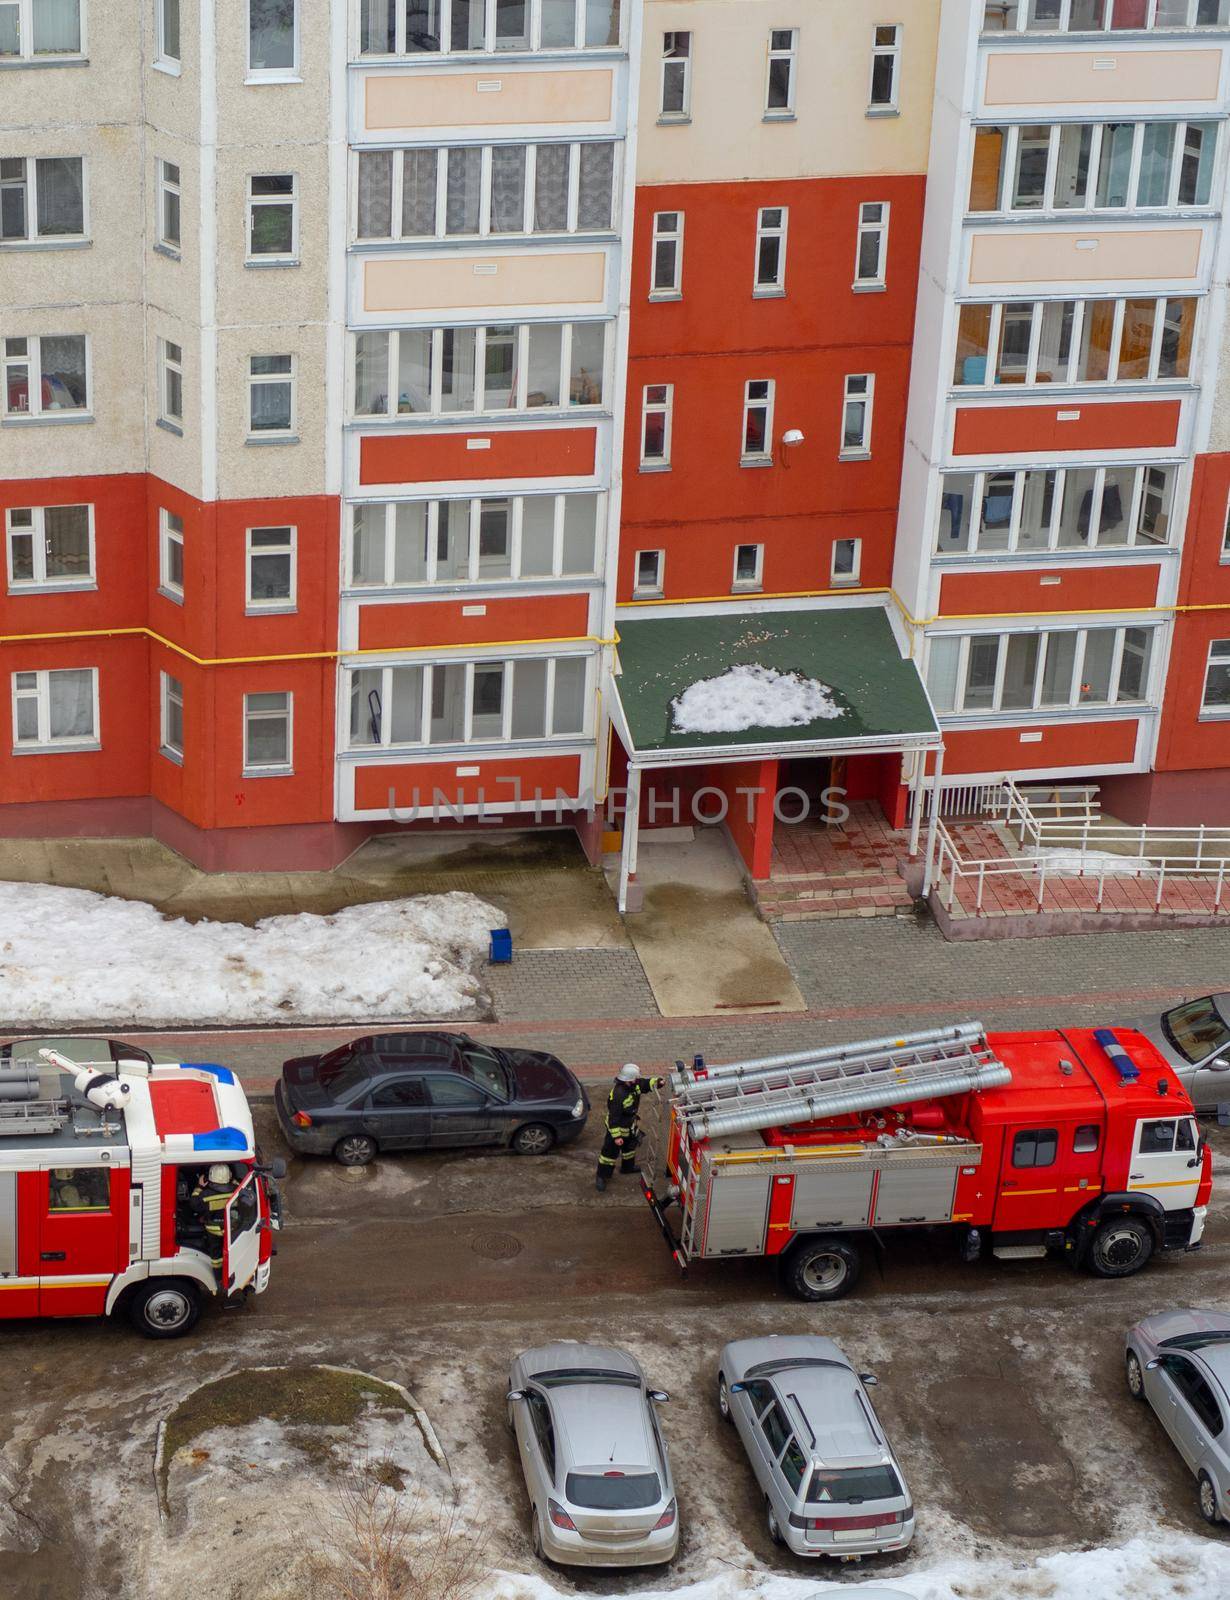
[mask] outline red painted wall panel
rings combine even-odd
[[[1096,768],[1101,765],[1126,763],[1134,758],[1138,725],[1135,719],[1122,721],[1109,720],[1022,727],[959,730],[945,729],[944,773],[947,778],[962,773],[1010,772],[1017,770],[1043,771],[1062,768]],[[1042,732],[1040,742],[1020,743],[1021,732]]]
[[[939,611],[943,616],[974,616],[1037,612],[1042,613],[1146,607],[1155,605],[1161,569],[1156,565],[1125,565],[1097,567],[1083,565],[1000,572],[995,571],[948,573],[942,578]],[[1045,578],[1060,580],[1047,584]]]
[[[637,192],[619,599],[632,599],[635,551],[664,548],[666,599],[730,594],[736,544],[765,545],[763,588],[768,594],[829,588],[832,546],[836,538],[862,538],[862,584],[883,587],[890,579],[912,336],[924,179],[883,177],[653,186]],[[775,381],[773,437],[799,428],[805,441],[786,451],[778,444],[771,466],[740,466],[745,383],[761,378]],[[890,201],[887,289],[857,294],[852,289],[859,204]],[[685,217],[682,298],[672,301],[648,300],[653,214],[679,210]],[[757,212],[766,205],[790,208],[784,296],[753,296]],[[640,412],[643,387],[660,382],[674,387],[670,471],[640,471]],[[870,460],[839,460],[844,378],[857,372],[876,375]]]
[[[472,759],[364,766],[356,771],[355,804],[359,810],[383,810],[393,805],[401,809],[431,806],[437,789],[454,804],[485,804],[490,807],[511,802],[518,794],[512,780],[519,779],[522,799],[529,801],[537,790],[549,803],[558,789],[571,798],[576,797],[580,781],[580,756],[566,754],[512,759],[477,756]],[[457,767],[465,768],[470,775],[458,777]]]
[[[953,454],[975,456],[1038,452],[1171,448],[1176,444],[1181,408],[1179,400],[1135,401],[1092,403],[1084,399],[1067,404],[971,406],[957,410],[954,425]],[[1059,412],[1080,412],[1076,420],[1058,421]]]
[[[497,600],[419,601],[396,604],[367,604],[360,609],[359,647],[373,649],[436,644],[481,644],[585,637],[588,630],[589,599],[586,595],[526,596]],[[485,614],[466,616],[463,611],[474,606],[485,606]]]
[[[594,473],[596,458],[596,431],[592,426],[530,429],[364,436],[360,442],[360,483],[365,484],[417,484],[481,478],[525,479],[543,476],[588,476]],[[489,440],[489,448],[475,451],[467,447],[467,440]]]

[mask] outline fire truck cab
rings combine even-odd
[[[1001,1259],[1057,1254],[1101,1277],[1124,1277],[1143,1268],[1154,1252],[1198,1247],[1211,1190],[1211,1153],[1203,1143],[1188,1094],[1156,1048],[1140,1033],[1106,1028],[989,1035],[977,1023],[715,1067],[680,1064],[659,1095],[659,1124],[650,1130],[644,1191],[681,1267],[696,1259],[762,1254],[779,1257],[784,1285],[800,1299],[838,1299],[857,1282],[865,1247],[889,1228],[950,1226],[968,1260],[987,1247]]]
[[[280,1208],[274,1169],[258,1162],[250,1110],[241,1085],[229,1068],[212,1065],[153,1065],[135,1060],[83,1066],[44,1048],[36,1060],[7,1062],[0,1072],[0,1318],[125,1314],[139,1331],[152,1338],[181,1337],[195,1324],[204,1298],[212,1294],[232,1303],[266,1288]],[[205,1188],[211,1167],[220,1181]]]

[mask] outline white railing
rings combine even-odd
[[[971,783],[961,778],[950,781],[941,780],[939,791],[939,813],[940,817],[983,819],[993,814],[1003,784],[999,781]],[[923,793],[923,815],[929,816],[934,785],[930,783]],[[912,786],[908,792],[907,815],[912,820],[916,795]]]

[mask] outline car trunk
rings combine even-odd
[[[299,1109],[310,1112],[334,1104],[318,1074],[318,1064],[315,1058],[303,1058],[284,1063],[282,1075],[283,1087],[288,1110],[292,1112]]]
[[[644,1482],[648,1476],[642,1467],[623,1470],[606,1464],[569,1474],[566,1487],[570,1515],[579,1534],[583,1537],[601,1543],[630,1543],[642,1538],[652,1531],[662,1513],[662,1484],[655,1474],[652,1486]],[[584,1504],[585,1500],[607,1495],[618,1499],[620,1486],[627,1486],[629,1499],[646,1499],[651,1491],[655,1497],[649,1505],[613,1506],[592,1506]]]

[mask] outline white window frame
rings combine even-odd
[[[851,536],[834,540],[831,550],[830,561],[830,587],[858,586],[861,582],[861,561],[863,542],[861,537]],[[853,562],[849,571],[838,572],[838,549],[843,546],[852,546]]]
[[[181,344],[159,337],[157,345],[158,369],[158,421],[161,426],[179,434],[183,433],[184,377],[183,348]],[[172,380],[178,376],[180,410],[178,414],[172,409]],[[172,356],[171,351],[179,351],[178,356]]]
[[[1007,33],[1019,32],[1043,38],[1070,31],[1071,15],[1071,0],[1064,0],[1053,28],[1033,29],[1027,27],[1033,4],[1021,0],[1014,27],[1006,29],[985,29],[986,6],[984,5],[984,24],[981,30],[984,37],[995,38]],[[1188,0],[1186,22],[1183,26],[1190,29],[1224,27],[1225,23],[1218,22],[1201,24],[1197,20],[1197,0]],[[1151,30],[1158,26],[1156,0],[1148,8],[1144,28]],[[1103,27],[1092,31],[1104,33],[1117,31],[1105,25],[1112,19],[1103,13]]]
[[[573,32],[571,42],[543,44],[540,0],[525,0],[527,43],[515,51],[496,48],[494,9],[489,6],[485,10],[482,49],[454,52],[462,62],[490,54],[544,53],[549,56],[557,51],[598,50],[612,51],[620,48],[628,6],[628,0],[620,8],[620,40],[615,43],[588,44],[586,37],[586,8],[583,0],[573,8]],[[406,4],[399,0],[395,15],[393,52],[361,51],[361,30],[357,28],[353,53],[360,62],[387,60],[406,55]],[[440,50],[432,52],[410,52],[411,60],[438,59],[453,54],[451,36],[451,6],[443,4],[439,18]]]
[[[664,579],[666,552],[660,547],[634,550],[633,579],[633,597],[661,597],[664,593]],[[648,556],[656,559],[656,582],[652,584],[643,584],[640,580],[641,559]]]
[[[672,124],[685,123],[691,120],[691,85],[695,37],[694,30],[664,30],[661,59],[658,122]],[[676,110],[665,110],[667,74],[676,72],[682,78],[681,107]],[[687,40],[686,53],[680,57],[671,53],[667,41],[682,38]]]
[[[246,72],[245,83],[300,82],[302,16],[302,0],[294,0],[293,43],[293,57],[291,65],[275,68],[257,67],[252,64],[252,29],[251,0],[245,0],[245,19],[247,43],[245,49]]]
[[[281,776],[293,775],[294,749],[294,693],[289,690],[256,690],[243,694],[243,754],[242,777]],[[252,722],[284,720],[286,727],[286,760],[282,762],[258,762],[251,759],[249,747],[249,736]],[[249,702],[258,694],[281,694],[286,702],[283,711],[252,709]]]
[[[366,425],[379,425],[383,420],[401,423],[480,415],[486,412],[485,379],[486,346],[489,329],[486,324],[472,329],[454,323],[448,328],[362,329],[353,334],[350,346],[349,417]],[[597,412],[606,405],[612,382],[612,322],[577,321],[494,324],[513,327],[515,389],[510,402],[504,400],[493,410],[502,419],[517,413],[532,417]],[[399,341],[401,337],[425,334],[430,336],[431,386],[428,407],[412,412],[396,411],[397,384],[394,380],[399,370]],[[530,406],[528,400],[530,326],[552,326],[560,329],[560,400],[550,405]],[[467,408],[449,407],[443,404],[443,344],[445,332],[475,334],[474,405]],[[570,401],[572,351],[575,329],[594,326],[602,327],[602,393],[597,401]],[[357,412],[358,339],[363,333],[386,337],[386,363],[384,377],[384,411],[372,413]]]
[[[867,114],[872,116],[898,114],[899,106],[903,25],[896,23],[875,23],[872,30],[873,34],[870,70],[868,82],[868,101]],[[876,61],[885,58],[891,60],[891,93],[888,100],[879,101],[873,100]],[[878,36],[880,32],[890,30],[894,34],[891,42],[880,42]]]
[[[294,172],[267,173],[248,174],[246,186],[245,227],[245,264],[260,266],[276,266],[297,265],[299,261],[300,240],[299,223],[299,191],[298,174]],[[253,252],[253,241],[255,214],[258,210],[275,207],[284,208],[288,205],[291,213],[291,244],[288,252]],[[292,181],[289,193],[257,196],[253,192],[253,184],[260,178],[288,178]]]
[[[1093,552],[1102,560],[1124,552],[1159,551],[1172,547],[1176,528],[1174,510],[1178,489],[1179,465],[1171,461],[1137,463],[1126,461],[1107,467],[1076,461],[1059,466],[1044,464],[1023,468],[1010,467],[964,473],[950,471],[941,475],[933,553],[936,558],[976,558],[981,561],[1019,557],[1082,558]],[[1012,476],[1011,506],[1005,544],[981,545],[980,536],[987,479]],[[1069,473],[1094,473],[1089,493],[1088,533],[1079,545],[1059,541]],[[1021,541],[1029,476],[1053,475],[1050,518],[1043,537]],[[1131,491],[1121,509],[1120,522],[1128,534],[1123,540],[1102,539],[1102,504],[1108,472],[1130,471],[1133,475]],[[948,496],[965,492],[944,484],[960,477],[970,478],[967,540],[964,547],[944,539]],[[1164,541],[1139,536],[1149,489],[1148,476],[1155,471],[1167,474],[1162,503],[1167,521]]]
[[[666,470],[670,469],[673,425],[673,384],[648,384],[643,386],[642,396],[640,440],[640,471]],[[664,419],[662,456],[646,456],[648,420],[652,415],[662,415]],[[651,400],[650,393],[659,390],[664,390],[662,400]]]
[[[796,27],[784,28],[770,28],[768,36],[763,120],[794,120],[798,67],[798,47],[799,31]],[[774,61],[785,61],[787,65],[787,88],[785,106],[775,107],[769,105]],[[775,46],[774,39],[779,34],[788,35],[789,43],[784,46]]]
[[[685,216],[681,210],[654,213],[651,239],[649,299],[655,301],[676,300],[682,298],[682,286]],[[672,245],[673,274],[669,284],[659,285],[657,281],[658,253],[660,245]],[[674,227],[667,227],[663,221],[667,218],[674,219]]]
[[[1190,384],[1197,365],[1203,332],[1202,296],[1189,293],[1133,295],[1118,293],[1102,295],[1060,295],[1042,299],[988,302],[984,300],[960,302],[954,333],[959,339],[961,311],[965,304],[990,307],[985,368],[981,383],[968,384],[956,382],[955,348],[949,368],[953,393],[994,389],[1002,394],[1003,386],[996,378],[1005,312],[1030,312],[1030,343],[1019,371],[1022,380],[1012,386],[1018,389],[1044,388],[1049,394],[1064,386],[1092,387],[1102,392],[1115,385],[1129,390],[1160,383]],[[1124,319],[1128,302],[1151,300],[1155,309],[1147,374],[1139,378],[1120,377],[1118,370],[1122,352]],[[1073,316],[1066,372],[1041,385],[1036,383],[1046,305],[1073,306]],[[1160,375],[1160,367],[1165,334],[1165,309],[1169,301],[1192,302],[1194,307],[1188,373],[1183,376]],[[1108,369],[1105,378],[1083,378],[1078,375],[1085,322],[1089,307],[1108,300],[1114,307],[1109,344]]]
[[[761,379],[745,381],[740,442],[740,466],[759,466],[772,465],[774,446],[775,379]],[[761,451],[751,452],[746,448],[749,417],[754,410],[764,410],[764,447]],[[753,397],[751,391],[754,386],[764,385],[767,393],[762,397]]]
[[[99,676],[97,667],[54,669],[19,669],[11,673],[11,741],[14,752],[94,749],[100,746]],[[57,671],[89,671],[92,676],[92,729],[91,734],[53,737],[50,731],[50,677]],[[18,701],[30,698],[36,698],[38,725],[36,739],[22,739],[18,737]],[[18,677],[33,676],[36,682],[33,690],[18,688]]]
[[[390,709],[393,665],[373,662],[349,666],[339,697],[339,749],[360,755],[387,748],[412,748],[444,751],[470,745],[506,746],[513,742],[512,729],[516,671],[521,662],[546,662],[544,693],[544,734],[518,735],[515,742],[537,746],[583,741],[592,736],[594,707],[592,655],[562,652],[556,655],[499,656],[430,662],[401,659],[396,665],[422,668],[418,738],[393,742]],[[432,741],[430,726],[434,672],[456,667],[464,671],[462,731],[460,738]],[[381,728],[379,741],[351,742],[350,708],[353,673],[363,670],[380,673]],[[557,664],[561,662],[579,660],[583,663],[581,730],[555,732]],[[499,668],[502,674],[501,731],[475,736],[473,728],[475,672]]]
[[[886,274],[891,205],[888,201],[860,202],[856,238],[856,246],[853,287],[856,291],[883,290],[886,286]],[[877,272],[869,277],[860,276],[864,238],[878,236]],[[869,220],[866,215],[871,206],[878,207],[881,214],[879,220]]]
[[[35,0],[11,0],[16,6],[18,17],[19,49],[15,56],[0,58],[0,60],[20,63],[25,62],[74,62],[84,60],[88,53],[86,0],[78,0],[80,48],[73,52],[41,52],[35,54],[33,48],[33,17]]]
[[[159,593],[182,605],[184,601],[185,555],[185,541],[183,518],[166,507],[159,507]],[[178,546],[181,580],[177,583],[171,575],[171,546]],[[172,516],[178,521],[179,527],[173,527],[171,521]]]
[[[71,502],[65,505],[12,506],[6,510],[6,541],[8,592],[21,593],[97,588],[94,503]],[[89,567],[88,573],[71,576],[48,576],[46,569],[47,543],[45,517],[46,511],[66,509],[85,504],[87,515]],[[13,540],[24,537],[31,538],[34,575],[28,579],[15,577]],[[31,527],[14,527],[13,516],[20,511],[30,511]]]
[[[86,155],[46,156],[7,156],[3,158],[21,160],[25,168],[21,183],[25,192],[26,232],[21,236],[0,240],[0,250],[19,249],[32,246],[45,250],[82,243],[90,238],[89,185],[89,159]],[[46,234],[41,232],[38,211],[37,163],[49,159],[78,160],[81,168],[82,210],[82,227],[80,232],[73,234]],[[4,180],[6,186],[15,180]]]
[[[1230,670],[1230,639],[1211,639],[1206,657],[1206,668],[1203,681],[1200,714],[1202,720],[1224,720],[1230,718],[1230,706],[1209,706],[1208,699],[1210,673],[1215,666],[1223,666]]]
[[[731,593],[760,592],[763,588],[763,576],[765,547],[763,543],[754,544],[736,544],[733,551]],[[739,578],[739,559],[740,551],[747,549],[755,551],[754,572],[752,578]]]
[[[155,234],[157,246],[163,251],[178,258],[181,254],[183,229],[182,170],[180,164],[160,157],[156,159],[156,183]],[[179,225],[178,237],[170,238],[165,227],[166,213],[166,203],[169,196],[176,200]],[[177,175],[173,180],[168,173],[173,170]]]
[[[297,525],[279,525],[248,526],[245,533],[245,612],[249,614],[293,612],[297,610]],[[268,555],[285,555],[289,557],[289,592],[287,596],[263,598],[255,595],[253,585],[254,559]],[[254,545],[253,534],[271,534],[276,532],[286,534],[285,541],[276,545]]]
[[[3,418],[10,422],[25,422],[33,419],[68,422],[93,419],[92,340],[90,334],[36,335],[7,334],[0,337],[0,405],[4,405]],[[62,409],[52,406],[44,408],[42,394],[44,377],[42,359],[42,339],[55,337],[82,338],[85,358],[86,403],[82,408]],[[27,398],[30,406],[27,411],[7,411],[9,387],[8,375],[9,367],[25,366],[27,370]],[[27,346],[26,355],[10,355],[7,348],[10,341],[24,340]]]
[[[1230,495],[1228,493],[1223,524],[1223,535],[1220,553],[1220,564],[1230,564]]]
[[[183,682],[164,670],[160,672],[159,715],[159,754],[178,765],[182,766],[184,759],[183,735],[184,699]],[[172,707],[178,703],[181,744],[172,743],[170,724]]]
[[[252,353],[248,359],[249,372],[247,382],[247,438],[249,442],[278,441],[292,441],[296,439],[297,417],[297,357],[294,352],[279,351]],[[253,422],[253,402],[257,388],[275,386],[288,387],[290,400],[288,426],[279,428],[255,429]],[[252,371],[252,361],[266,359],[279,359],[289,357],[290,367],[288,372],[257,374]]]
[[[753,297],[778,297],[785,294],[789,212],[786,206],[771,206],[758,208],[753,265]],[[761,246],[763,241],[776,238],[779,242],[777,275],[773,282],[761,283],[759,278]],[[767,212],[778,212],[782,218],[779,225],[766,224],[765,219]]]
[[[155,0],[155,52],[154,67],[173,76],[180,76],[182,67],[183,21],[180,0]],[[179,34],[178,51],[174,54],[167,49],[167,10],[169,3],[176,7],[176,30]]]
[[[937,713],[943,717],[964,717],[975,721],[990,717],[1061,717],[1073,712],[1096,712],[1120,706],[1139,708],[1156,704],[1154,685],[1158,673],[1160,624],[1108,623],[1080,627],[1062,626],[995,630],[989,628],[977,633],[935,633],[931,639],[957,639],[955,709]],[[1034,670],[1034,687],[1031,705],[1003,707],[1002,700],[1011,638],[1038,635],[1042,640]],[[1115,635],[1107,675],[1110,692],[1107,700],[1081,700],[1080,693],[1089,633],[1112,631]],[[996,674],[988,704],[966,707],[971,641],[993,636],[997,641]],[[1044,704],[1041,697],[1051,637],[1076,635],[1067,702]],[[1149,635],[1148,660],[1141,699],[1119,699],[1119,683],[1125,650],[1126,634],[1130,631],[1141,631]],[[928,688],[931,658],[928,650]]]
[[[872,428],[874,404],[875,376],[872,372],[845,375],[843,386],[839,458],[849,460],[868,459],[871,455]],[[862,406],[862,426],[859,444],[847,444],[847,416],[854,406]],[[851,387],[858,384],[865,385],[861,391]]]

